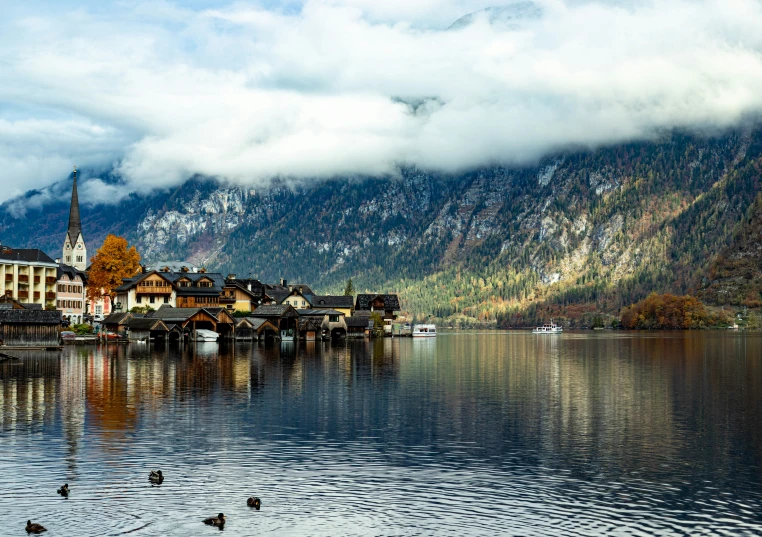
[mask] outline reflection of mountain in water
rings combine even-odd
[[[491,7],[463,16],[451,25],[447,30],[459,30],[467,27],[482,18],[488,20],[490,24],[498,28],[509,29],[513,30],[522,28],[527,22],[540,19],[543,15],[543,8],[534,2],[527,0],[523,0],[508,5]]]

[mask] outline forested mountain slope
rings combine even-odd
[[[760,263],[744,262],[746,288],[731,294],[717,292],[727,279],[738,278],[733,260],[759,243],[759,203],[754,205],[762,176],[762,132],[746,131],[708,137],[675,133],[654,141],[559,155],[527,168],[490,167],[455,176],[443,176],[413,169],[402,170],[399,177],[381,179],[349,178],[259,189],[228,186],[197,177],[170,191],[129,197],[115,205],[83,206],[83,225],[92,253],[107,232],[118,232],[137,244],[146,259],[187,258],[210,267],[269,280],[283,277],[311,282],[321,291],[338,291],[351,276],[356,288],[400,292],[407,314],[434,316],[452,323],[503,326],[531,324],[550,315],[578,318],[589,312],[614,312],[652,292],[702,293],[710,302],[736,304],[759,302]],[[22,217],[18,200],[4,204],[0,220],[0,238],[5,245],[40,246],[53,256],[59,251],[68,212],[68,199],[62,194],[59,202],[28,208]],[[65,194],[66,184],[55,187]]]

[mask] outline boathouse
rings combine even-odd
[[[160,319],[144,317],[132,318],[127,322],[128,335],[129,341],[149,341],[155,339],[166,339],[169,329],[165,323]]]
[[[61,312],[54,310],[30,309],[12,309],[12,305],[8,303],[0,304],[0,338],[4,346],[59,346],[59,332],[61,324]]]

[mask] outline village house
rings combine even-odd
[[[225,280],[220,273],[208,273],[202,268],[196,272],[176,272],[152,270],[124,280],[120,286],[116,288],[116,302],[120,303],[123,311],[129,311],[136,307],[156,309],[164,305],[180,308],[211,307],[219,307]]]
[[[219,301],[220,305],[231,311],[242,312],[251,312],[263,303],[264,293],[264,285],[257,280],[248,279],[242,280],[238,280],[235,274],[229,274],[225,281]]]
[[[401,310],[398,296],[394,294],[359,294],[356,299],[355,308],[355,312],[363,312],[378,313],[381,317],[384,323],[384,330],[385,334],[391,334],[393,321],[397,318],[396,312]]]
[[[310,308],[296,310],[299,315],[299,324],[300,337],[310,339],[307,333],[313,325],[317,330],[317,338],[324,336],[334,338],[344,337],[347,333],[347,326],[344,314],[334,309],[319,309]]]
[[[62,314],[62,318],[67,320],[72,324],[80,324],[84,322],[85,309],[87,300],[85,295],[87,279],[85,273],[71,266],[59,264],[57,270],[56,297],[56,307]]]
[[[14,299],[23,304],[36,304],[43,308],[56,309],[56,287],[58,266],[54,260],[38,249],[14,249],[2,246],[0,250],[0,294]]]

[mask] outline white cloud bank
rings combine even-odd
[[[276,176],[304,178],[357,174],[384,175],[408,164],[449,173],[491,163],[525,163],[566,147],[593,146],[649,137],[666,128],[723,128],[737,125],[762,111],[762,3],[758,0],[655,0],[622,4],[541,0],[528,18],[494,17],[494,10],[461,28],[446,30],[458,17],[490,5],[469,0],[311,0],[275,11],[246,2],[188,11],[169,3],[143,4],[116,12],[62,9],[49,15],[18,12],[0,23],[0,165],[4,169],[1,199],[61,179],[72,166],[116,167],[126,183],[136,190],[172,185],[197,172],[239,183],[261,184]]]

